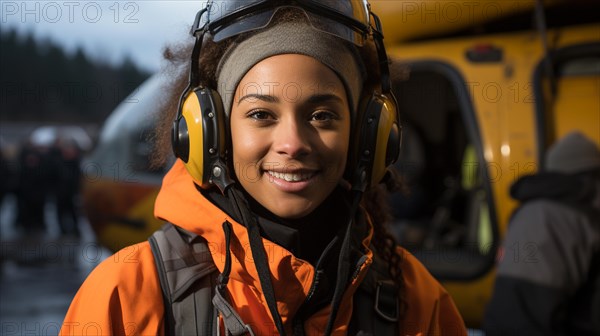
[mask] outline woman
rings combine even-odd
[[[263,335],[426,334],[466,335],[464,325],[450,297],[415,258],[396,245],[383,226],[386,221],[379,181],[393,183],[386,169],[397,157],[399,138],[397,114],[390,90],[387,60],[376,18],[362,2],[338,1],[294,2],[282,7],[281,1],[211,2],[197,16],[192,30],[195,37],[186,89],[186,73],[175,78],[175,93],[169,105],[178,107],[165,117],[158,148],[165,148],[164,134],[169,132],[177,160],[165,178],[155,206],[155,215],[174,224],[154,235],[150,241],[127,248],[101,264],[86,280],[70,307],[61,331],[64,335],[91,332],[110,334],[230,333]],[[186,243],[170,249],[156,242],[168,235]],[[187,280],[168,278],[178,266],[191,272]],[[177,293],[171,287],[182,282],[194,282]],[[167,52],[178,70],[178,53]],[[217,279],[204,275],[216,267]],[[202,299],[207,287],[213,302]],[[208,285],[200,285],[194,277],[208,281]]]

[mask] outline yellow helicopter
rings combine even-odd
[[[396,166],[405,179],[409,193],[394,194],[390,200],[396,219],[392,228],[402,244],[415,254],[444,285],[453,297],[468,326],[475,328],[479,326],[493,286],[495,257],[511,214],[517,205],[509,196],[509,186],[520,176],[538,171],[546,148],[554,141],[575,128],[600,144],[600,18],[600,3],[592,1],[493,1],[371,0],[373,10],[382,21],[387,51],[392,61],[395,94],[400,107],[404,131],[403,153]],[[160,76],[153,76],[121,104],[105,123],[96,149],[83,165],[85,179],[83,194],[86,213],[99,241],[113,250],[144,240],[163,223],[153,217],[153,205],[164,171],[149,169],[150,146],[147,137],[154,124],[148,115],[158,104],[161,81]]]
[[[151,169],[150,163],[152,146],[149,141],[155,122],[155,117],[152,113],[158,113],[156,106],[160,105],[162,81],[159,75],[154,75],[140,86],[115,109],[103,125],[96,147],[82,164],[83,181],[81,190],[84,210],[98,241],[114,252],[126,246],[145,240],[164,223],[153,217],[154,201],[158,192],[165,171],[158,169]]]
[[[544,151],[554,141],[572,130],[579,130],[600,144],[600,15],[600,3],[591,1],[437,1],[422,0],[418,1],[372,1],[373,10],[381,18],[387,48],[398,77],[394,84],[405,130],[404,149],[398,168],[405,175],[413,193],[391,201],[398,215],[394,227],[402,244],[408,247],[443,284],[451,294],[469,327],[478,327],[493,288],[495,258],[510,217],[517,204],[510,198],[509,189],[512,183],[522,175],[536,172],[543,161]],[[524,259],[532,252],[514,245]]]

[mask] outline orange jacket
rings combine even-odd
[[[164,313],[161,290],[149,242],[144,242],[123,249],[101,263],[88,277],[77,293],[64,320],[61,335],[111,334],[126,335],[163,335],[163,317]],[[233,224],[232,248],[233,254],[232,269],[227,287],[231,304],[246,323],[250,324],[257,335],[276,335],[277,332],[262,293],[257,271],[253,263],[245,228],[203,197],[197,190],[182,163],[178,161],[166,176],[156,202],[155,215],[202,236],[208,241],[215,265],[222,272],[225,261],[225,242],[221,225],[226,219]],[[399,250],[404,256],[402,271],[404,277],[406,310],[402,323],[403,329],[400,335],[466,335],[464,324],[452,300],[443,288],[413,256],[404,250]],[[291,320],[309,292],[314,272],[313,266],[307,262],[297,258],[284,248],[264,239],[265,248],[269,257],[269,263],[278,310],[287,331],[291,334]],[[371,238],[371,233],[362,240],[368,257],[344,295],[334,326],[334,335],[345,335],[352,311],[352,296],[368,270],[373,255],[367,247]],[[305,322],[306,335],[322,335],[332,308],[326,307],[316,313]]]

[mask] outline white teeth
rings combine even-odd
[[[288,182],[295,182],[307,180],[311,178],[313,174],[309,173],[298,174],[288,173],[281,173],[272,171],[268,171],[268,175],[269,174],[274,177],[280,179],[282,179]]]

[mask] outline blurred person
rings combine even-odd
[[[53,150],[51,151],[54,168],[54,173],[55,177],[53,185],[58,221],[60,229],[62,235],[80,237],[79,222],[78,197],[79,197],[81,173],[80,167],[82,155],[79,147],[73,139],[59,136]]]
[[[16,188],[16,171],[14,154],[9,149],[9,147],[2,137],[0,137],[0,227],[5,227],[1,221],[10,218],[2,212],[6,211],[10,213],[13,211],[12,208],[4,204],[7,194],[15,194]]]
[[[48,148],[43,144],[38,143],[32,139],[28,139],[23,143],[18,154],[18,171],[16,191],[17,201],[17,213],[16,222],[17,226],[25,235],[42,233],[46,231],[45,216],[45,207],[48,191],[50,164]]]
[[[600,335],[600,151],[597,145],[580,133],[572,132],[561,139],[548,149],[545,162],[545,170],[537,174],[522,177],[511,188],[511,196],[522,203],[512,216],[501,251],[493,295],[485,313],[484,328],[487,335]]]
[[[85,281],[72,302],[61,329],[63,335],[84,333],[84,326],[94,325],[96,332],[104,335],[134,333],[143,335],[210,334],[299,335],[422,335],[466,335],[464,324],[450,296],[417,259],[397,245],[384,226],[389,222],[383,181],[391,177],[385,172],[397,157],[400,136],[396,106],[391,93],[387,60],[379,25],[366,3],[347,0],[323,1],[232,1],[213,1],[197,15],[193,30],[196,40],[193,49],[182,47],[165,51],[174,68],[187,71],[165,71],[174,76],[158,133],[159,160],[165,161],[172,149],[178,159],[165,177],[155,205],[156,216],[170,222],[147,241],[127,248],[100,264]]]
[[[1,207],[4,196],[11,191],[12,178],[11,173],[12,171],[7,154],[5,152],[5,146],[4,141],[0,136],[0,207]]]

